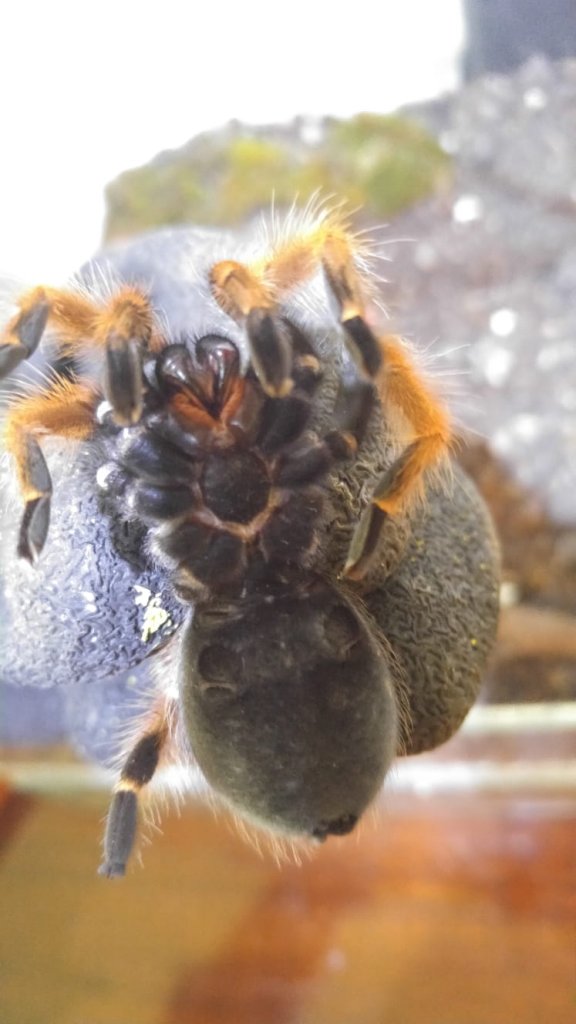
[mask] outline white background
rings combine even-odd
[[[1,43],[0,64],[0,272],[30,282],[59,283],[99,245],[105,184],[124,169],[144,163],[162,149],[177,147],[201,130],[217,127],[235,117],[254,124],[288,120],[298,113],[348,115],[363,111],[386,112],[405,102],[429,97],[455,85],[462,30],[459,0],[415,0],[345,3],[292,0],[284,4],[254,0],[230,3],[205,0],[146,2],[70,2],[55,0],[43,5],[13,1],[0,17]]]

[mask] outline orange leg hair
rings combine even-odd
[[[91,348],[102,348],[105,357],[104,392],[113,409],[115,419],[121,426],[137,422],[141,413],[142,389],[141,359],[143,350],[159,351],[163,344],[148,297],[136,287],[124,286],[105,304],[101,306],[79,293],[42,287],[35,288],[21,297],[19,311],[7,325],[0,340],[0,379],[35,351],[47,326],[54,328],[57,348],[65,354],[75,354]]]
[[[400,413],[412,432],[412,441],[377,482],[371,503],[354,534],[344,572],[352,578],[361,578],[370,567],[385,518],[409,508],[423,492],[424,474],[439,465],[447,453],[451,442],[451,428],[448,413],[432,393],[413,364],[400,339],[392,336],[376,337],[367,322],[365,311],[368,282],[356,264],[362,255],[361,247],[343,225],[327,218],[311,232],[296,235],[277,247],[272,256],[247,266],[231,261],[215,264],[210,274],[213,293],[220,306],[231,316],[246,325],[255,368],[265,390],[272,395],[286,395],[290,389],[291,354],[278,311],[284,297],[322,268],[330,291],[337,305],[341,323],[352,351],[364,372],[374,383],[385,409]]]
[[[386,472],[376,486],[373,501],[381,509],[390,515],[395,515],[416,498],[423,497],[423,474],[439,466],[449,450],[452,439],[451,421],[448,412],[427,387],[398,337],[389,335],[381,339],[383,361],[376,383],[384,408],[391,406],[393,410],[398,410],[412,428],[413,438],[410,444]]]
[[[45,542],[49,523],[52,486],[49,471],[37,438],[43,436],[58,436],[73,440],[81,440],[89,437],[94,425],[94,412],[98,399],[96,391],[87,384],[59,378],[48,388],[38,393],[14,402],[6,415],[3,434],[6,449],[14,459],[18,478],[25,505],[18,546],[18,554],[32,562],[36,560]]]
[[[361,579],[372,566],[379,539],[387,517],[397,515],[410,509],[417,499],[423,499],[425,474],[439,467],[448,454],[452,439],[450,417],[443,405],[432,395],[423,381],[399,338],[390,335],[380,339],[383,361],[375,383],[383,405],[393,415],[399,412],[412,433],[412,439],[376,482],[370,503],[363,513],[353,535],[343,573],[350,579]]]

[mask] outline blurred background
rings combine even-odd
[[[80,762],[70,745],[85,749],[85,715],[59,691],[32,692],[5,686],[0,690],[0,881],[3,912],[0,1017],[9,1024],[163,1024],[232,1022],[330,1024],[499,1024],[573,1020],[576,1010],[574,873],[576,740],[576,10],[570,1],[505,0],[448,0],[432,6],[409,0],[391,10],[361,1],[349,9],[295,2],[285,9],[255,2],[197,10],[169,0],[160,6],[101,3],[95,11],[56,0],[46,9],[23,3],[3,15],[4,45],[0,69],[3,133],[0,199],[0,278],[7,282],[60,284],[101,245],[162,225],[186,222],[234,225],[266,209],[320,192],[345,198],[386,258],[382,298],[393,326],[420,347],[468,442],[458,455],[492,508],[503,552],[502,619],[498,643],[480,701],[460,734],[438,751],[400,764],[374,817],[355,839],[335,841],[301,866],[282,865],[244,845],[229,825],[198,805],[168,816],[138,868],[118,887],[93,877],[109,781]]]

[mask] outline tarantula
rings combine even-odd
[[[108,256],[119,278],[104,300],[84,285],[64,291],[41,287],[24,294],[0,341],[0,374],[6,375],[34,353],[46,331],[70,363],[67,373],[10,404],[3,433],[14,462],[24,505],[17,546],[21,558],[40,565],[49,534],[52,481],[40,442],[47,435],[78,441],[95,456],[97,484],[118,518],[141,525],[146,555],[186,609],[184,625],[174,642],[170,669],[160,658],[156,689],[125,752],[107,823],[103,875],[122,875],[134,843],[139,793],[176,747],[196,760],[212,788],[238,813],[281,834],[321,839],[350,832],[378,790],[394,755],[410,745],[400,711],[398,656],[368,598],[370,578],[382,590],[383,537],[389,525],[418,518],[417,503],[430,489],[430,473],[446,462],[451,439],[449,415],[421,376],[399,337],[374,333],[367,312],[372,288],[362,245],[337,216],[306,213],[269,241],[192,236],[188,252],[173,247],[162,264],[153,237],[131,253],[126,276],[122,257]],[[347,522],[347,550],[339,570],[328,557],[338,484],[362,476],[363,508],[356,522]],[[478,629],[482,649],[489,647],[494,617]],[[494,591],[493,559],[488,582],[478,581],[477,592]],[[87,354],[97,361],[91,376],[78,369]],[[466,607],[464,634],[475,615],[473,593]],[[326,371],[337,367],[338,385],[325,388]],[[403,441],[395,454],[383,436]],[[152,285],[141,281],[155,264]],[[484,524],[484,548],[491,544]]]

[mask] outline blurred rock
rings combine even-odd
[[[249,126],[233,121],[219,131],[204,133],[177,150],[162,152],[146,165],[124,172],[107,187],[106,241],[160,226],[185,223],[231,227],[271,207],[272,196],[277,210],[289,206],[296,197],[303,202],[319,190],[323,196],[345,197],[352,207],[367,205],[380,221],[438,188],[450,174],[450,159],[429,132],[412,120],[394,115],[360,114],[350,119],[298,117],[288,124],[263,127]]]
[[[576,52],[576,8],[572,0],[546,0],[545,15],[542,0],[463,0],[466,29],[466,49],[464,57],[464,68],[467,79],[492,72],[508,73],[534,55],[540,54],[556,60],[573,56]]]
[[[484,689],[484,699],[493,702],[576,700],[576,528],[555,524],[539,498],[522,487],[485,443],[476,442],[462,449],[458,459],[475,482],[491,510],[501,543],[503,564],[502,606],[497,645]]]
[[[423,346],[435,338],[438,351],[447,350],[447,357],[435,360],[440,383],[444,374],[461,374],[462,402],[453,404],[464,426],[484,437],[524,486],[537,493],[551,517],[559,522],[576,524],[576,188],[576,62],[554,65],[535,59],[510,78],[494,77],[479,80],[445,101],[411,109],[410,115],[419,118],[454,155],[454,181],[448,190],[395,219],[391,232],[407,241],[389,244],[386,249],[394,264],[385,296],[399,330]]]
[[[506,611],[489,688],[490,700],[576,699],[576,655],[568,637],[576,635],[576,123],[576,62],[552,63],[536,57],[510,77],[492,76],[473,82],[456,95],[411,109],[408,113],[429,129],[454,157],[454,177],[450,188],[396,218],[390,231],[403,240],[385,247],[394,264],[385,296],[397,329],[423,347],[433,338],[440,353],[431,367],[463,427],[481,439],[462,452],[461,461],[477,482],[493,513],[502,542],[506,603],[517,606]]]
[[[491,510],[502,547],[503,571],[503,604],[531,603],[564,611],[576,612],[576,528],[556,523],[546,510],[541,499],[520,485],[511,472],[484,442],[471,442],[459,451],[458,460],[474,481]]]

